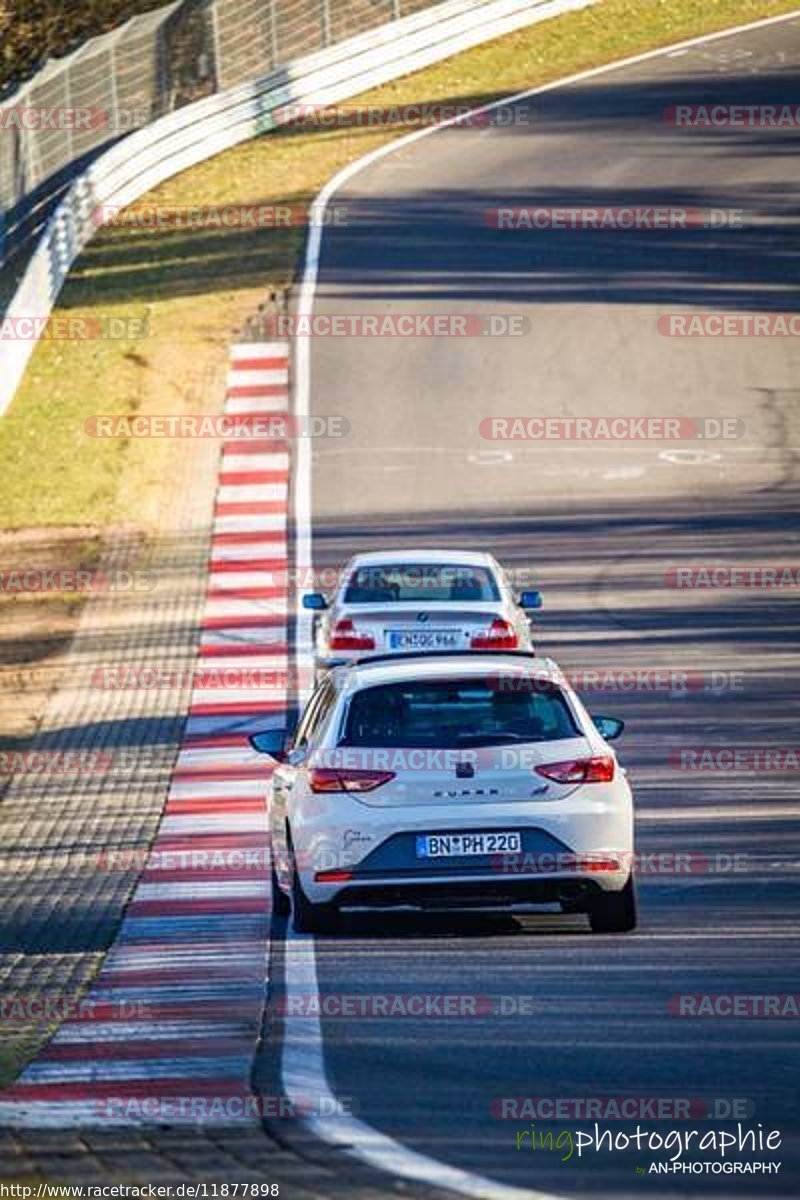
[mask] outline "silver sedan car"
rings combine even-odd
[[[534,650],[534,635],[529,613],[542,605],[540,592],[532,590],[514,594],[500,565],[490,554],[464,551],[409,550],[394,553],[376,552],[353,556],[341,574],[339,588],[330,600],[323,592],[306,593],[302,606],[320,614],[315,629],[315,670],[317,675],[336,665],[347,663],[369,654],[414,654],[439,651],[473,651]]]

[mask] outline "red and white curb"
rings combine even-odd
[[[174,769],[159,832],[116,939],[76,1018],[63,1021],[56,1035],[9,1089],[0,1093],[0,1125],[51,1126],[257,1121],[249,1080],[264,1002],[270,914],[269,844],[265,802],[268,762],[249,747],[248,733],[282,723],[286,700],[288,598],[286,585],[289,454],[285,443],[251,439],[224,442],[215,506],[207,593],[199,646],[200,659],[183,740]],[[288,414],[288,344],[239,344],[232,348],[226,403],[228,415]],[[243,687],[204,686],[206,667],[209,681],[227,668],[242,671]],[[274,689],[248,685],[248,668],[278,673]]]

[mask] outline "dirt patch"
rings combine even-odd
[[[39,725],[48,697],[62,684],[66,653],[79,623],[81,611],[88,594],[125,581],[122,576],[112,582],[100,569],[106,547],[114,536],[114,531],[83,526],[63,528],[35,528],[0,533],[0,731],[0,750],[22,749]],[[0,773],[0,796],[6,783]]]

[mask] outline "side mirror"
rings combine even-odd
[[[324,594],[319,592],[305,594],[302,599],[302,605],[304,609],[316,611],[325,610],[328,606],[327,600]]]
[[[285,760],[286,752],[287,731],[283,729],[271,729],[256,733],[250,736],[250,744],[257,752],[269,755],[277,761],[281,762]]]
[[[620,736],[625,727],[625,723],[622,719],[606,716],[596,715],[592,714],[592,719],[598,731],[603,738],[608,741],[614,740]]]
[[[518,602],[521,608],[525,611],[543,608],[543,600],[541,592],[537,590],[523,590],[519,595]]]

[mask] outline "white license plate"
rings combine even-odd
[[[418,858],[438,858],[486,855],[504,853],[512,853],[521,851],[521,836],[519,832],[498,831],[489,833],[464,833],[425,835],[418,835],[416,839],[416,853]]]
[[[444,630],[409,631],[389,630],[389,647],[393,650],[419,650],[458,649],[461,644],[461,637],[459,632],[443,631]]]

